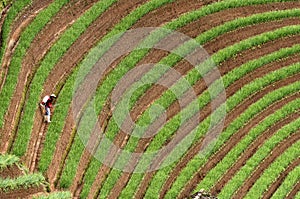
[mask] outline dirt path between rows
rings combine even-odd
[[[231,45],[235,42],[240,41],[254,35],[260,34],[263,32],[270,31],[284,26],[298,24],[300,20],[294,19],[286,19],[280,22],[276,21],[268,24],[260,24],[248,27],[227,33],[204,45],[204,48],[210,55],[220,49],[224,48],[229,45]],[[235,17],[227,13],[234,13],[239,14],[240,17],[248,16],[253,13],[257,13],[259,11],[264,12],[268,11],[268,6],[259,6],[260,9],[256,9],[256,7],[250,7],[235,9],[225,11],[208,16],[202,19],[206,22],[215,19],[205,27],[199,27],[199,29],[196,29],[198,34],[195,34],[195,28],[191,29],[188,24],[188,26],[181,29],[180,31],[187,35],[194,37],[200,33],[213,27],[219,25],[225,21],[233,20]],[[134,121],[147,109],[148,105],[152,103],[156,99],[164,92],[166,88],[161,87],[154,85],[137,101],[135,106],[131,112],[131,116]],[[180,72],[181,74],[185,74],[192,68],[187,62],[183,60],[177,64],[174,68]],[[225,41],[223,37],[232,38],[230,43]],[[157,53],[150,56],[152,57],[156,57],[160,58],[161,52],[158,56]],[[150,60],[154,63],[158,62],[159,58],[154,60]],[[230,71],[226,67],[222,67],[226,72]],[[221,18],[221,16],[228,16],[228,18]],[[245,54],[252,52],[250,51],[246,51]],[[223,71],[220,71],[222,76],[224,74]],[[244,58],[240,57],[239,62]],[[194,32],[193,35],[188,31]],[[146,62],[141,62],[142,65]],[[290,5],[294,7],[294,4]],[[233,66],[233,64],[227,64]]]
[[[300,131],[297,131],[276,146],[275,149],[273,149],[271,154],[267,157],[264,160],[259,166],[243,184],[235,194],[235,195],[232,197],[236,199],[239,198],[243,198],[251,188],[257,180],[265,170],[267,168],[275,161],[275,159],[283,153],[292,145],[300,139]]]
[[[211,190],[212,194],[217,195],[218,195],[224,186],[246,163],[252,156],[256,153],[260,146],[262,146],[264,142],[274,135],[279,129],[286,125],[300,116],[300,112],[296,112],[298,113],[292,114],[288,117],[276,123],[270,128],[266,131],[264,132],[258,137],[251,144],[243,153],[239,158],[234,164],[234,165],[230,167],[222,177]]]
[[[249,56],[251,58],[241,59],[245,57],[239,57],[241,58],[237,61],[238,60],[233,61],[236,63],[228,63],[226,62],[222,64],[221,75],[222,75],[226,74],[229,70],[231,70],[236,66],[240,65],[250,59],[255,58],[255,54],[257,57],[257,53],[252,53],[253,56]],[[167,110],[168,119],[173,115],[178,112],[179,107],[177,103],[175,103]],[[128,180],[129,175],[125,172],[124,174],[116,184],[116,186],[125,186]],[[204,82],[202,81],[202,83],[198,82],[194,88],[197,94],[201,93],[206,87]],[[151,93],[147,93],[146,97],[140,99],[149,99],[149,96],[155,96],[159,97],[160,90],[156,93],[152,91]],[[135,115],[132,111],[130,116],[134,119],[136,118],[133,116],[136,116],[142,112],[142,110],[141,109],[137,109],[136,113]],[[279,46],[282,45],[284,46],[285,44],[289,45],[284,39],[282,42],[278,42],[282,44],[278,44]],[[143,140],[140,146],[141,148],[142,146],[145,150],[145,141]],[[139,152],[143,151],[143,149],[138,147],[137,148],[136,152],[139,151]],[[146,183],[140,187],[145,190],[145,184],[146,186],[148,184]],[[290,20],[292,24],[296,22],[293,18],[292,20]],[[267,51],[267,53],[270,51],[271,53],[271,49],[269,51],[262,49],[262,52],[263,52]],[[236,35],[236,32],[233,32],[231,36]],[[266,49],[271,48],[267,45],[266,44]],[[274,22],[276,28],[278,27],[276,22],[275,24]],[[138,102],[137,104],[143,104],[142,102]],[[272,43],[269,45],[274,45],[273,42],[269,42]],[[165,90],[161,87],[161,91]],[[125,180],[125,176],[127,176],[127,180]],[[138,197],[142,196],[138,194],[137,197]],[[243,34],[237,34],[238,36]],[[139,107],[143,108],[143,105]],[[247,54],[248,55],[248,53],[244,53],[242,54]],[[156,91],[158,90],[156,86]],[[119,192],[115,192],[113,194],[117,193]],[[240,85],[242,84],[238,84],[236,85]],[[152,90],[148,90],[148,92],[150,91]],[[144,104],[148,104],[146,103],[144,102]],[[124,139],[128,139],[127,137]],[[237,59],[239,58],[234,58]]]
[[[300,165],[300,158],[298,158],[290,164],[284,172],[282,172],[278,178],[272,184],[263,195],[262,198],[265,199],[271,198],[276,191],[280,186],[286,178],[290,172],[298,166]],[[294,197],[289,197],[292,198]]]

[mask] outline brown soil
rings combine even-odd
[[[1,171],[0,172],[0,178],[4,179],[7,178],[15,178],[24,174],[24,172],[15,164],[6,168]]]
[[[79,164],[78,168],[76,172],[75,178],[72,185],[70,189],[72,194],[77,192],[78,195],[82,192],[77,190],[81,187],[83,187],[82,182],[82,180],[85,174],[85,172],[88,167],[91,160],[92,155],[94,154],[100,140],[99,129],[101,129],[101,132],[105,132],[108,122],[111,117],[110,110],[110,103],[107,103],[102,110],[102,113],[98,119],[99,123],[99,127],[94,129],[96,130],[92,132],[92,133],[88,142],[87,146],[82,155]]]
[[[42,186],[38,187],[34,187],[26,189],[18,189],[7,193],[1,192],[0,193],[0,198],[3,199],[11,199],[22,198],[26,198],[31,195],[41,192],[44,192],[44,187]]]
[[[300,135],[299,131],[298,131],[287,138],[276,146],[275,149],[273,149],[272,153],[266,158],[264,160],[259,166],[243,184],[235,194],[233,197],[234,198],[243,198],[251,188],[264,171],[264,170],[270,166],[275,159],[279,156],[294,143],[298,141],[300,139]]]
[[[60,176],[62,171],[62,168],[65,163],[66,158],[68,154],[74,138],[76,130],[74,126],[75,122],[73,118],[72,112],[69,112],[68,117],[67,115],[66,121],[68,121],[65,125],[61,135],[57,143],[55,151],[53,155],[53,158],[50,165],[49,164],[49,169],[47,170],[46,175],[50,184],[51,190],[54,190],[57,183],[58,176]],[[68,131],[65,130],[70,130]]]
[[[300,158],[298,158],[290,164],[285,171],[281,173],[279,177],[277,178],[263,195],[262,198],[267,199],[267,198],[271,198],[272,196],[276,191],[285,179],[290,172],[298,166],[300,165]]]
[[[295,19],[285,19],[283,24],[282,21],[271,22],[267,24],[259,24],[248,27],[227,33],[225,34],[224,38],[231,38],[232,42],[226,43],[226,40],[224,40],[223,36],[218,37],[214,40],[204,45],[204,49],[210,54],[217,51],[217,49],[221,49],[236,42],[240,41],[251,36],[259,34],[263,32],[270,31],[283,26],[292,25],[299,23],[299,20]],[[136,120],[147,107],[164,92],[166,88],[161,87],[154,85],[137,101],[136,105],[130,113],[133,120]],[[247,7],[245,8],[233,9],[229,11],[228,10],[205,17],[202,21],[211,21],[205,18],[211,18],[215,20],[214,23],[212,23],[205,29],[201,26],[197,31],[197,33],[202,32],[213,27],[219,25],[225,21],[233,20],[233,16],[227,13],[240,13],[239,17],[248,16],[254,12],[256,7]],[[174,68],[182,74],[186,74],[192,67],[188,65],[187,61],[180,61]],[[255,50],[245,51],[245,55],[249,55],[246,60],[243,56],[240,56],[238,60],[233,59],[232,60],[237,63],[228,63],[228,66],[232,66],[231,69],[239,63],[238,61],[242,63],[242,60],[246,61],[256,57],[252,57],[248,54],[251,53]],[[150,63],[155,63],[159,61],[163,52],[159,52],[159,55],[157,52],[154,54],[150,54],[149,57],[158,57],[154,60]],[[190,36],[190,30],[188,26],[181,29],[181,33],[182,32]],[[269,7],[267,6],[260,6],[260,11],[264,12],[268,11]],[[222,75],[228,72],[230,69],[222,66],[221,70],[224,69],[224,71],[220,71]],[[228,16],[228,18],[220,18],[220,16]],[[142,61],[139,65],[148,62]],[[199,85],[195,85],[196,89],[200,86]],[[262,48],[262,50],[266,55],[269,51],[265,53]],[[195,28],[191,29],[195,32]],[[191,36],[195,37],[197,34]],[[289,40],[288,38],[285,39]],[[284,43],[284,41],[281,42]]]
[[[152,94],[151,95],[144,95],[141,101],[146,99],[148,100],[148,102],[150,101],[150,103],[156,98],[156,96],[160,96],[161,94],[161,89],[163,92],[164,88],[161,88],[160,91],[156,85],[155,87],[151,88],[152,92],[148,92]],[[118,136],[117,140],[124,140],[128,139],[128,136],[126,135],[121,136]],[[144,100],[143,103],[141,103],[140,101],[136,104],[140,104],[142,105],[139,107],[146,108],[145,104],[150,104],[146,102]],[[140,110],[136,111],[136,117],[141,114],[141,112],[143,111]],[[135,120],[133,112],[131,112],[131,115]],[[277,24],[275,23],[273,28],[275,28]],[[125,183],[127,182],[122,179],[122,182]],[[296,20],[293,20],[292,24],[296,23],[294,21]],[[182,72],[185,73],[187,71],[186,68],[185,71]],[[142,149],[138,149],[136,150],[142,151]],[[103,170],[101,169],[102,174],[103,174]],[[248,14],[249,15],[251,12],[248,13]],[[150,96],[152,97],[149,98],[149,96]],[[120,135],[120,133],[122,133],[121,131],[119,134]],[[244,12],[246,10],[245,8]],[[156,90],[155,91],[155,92],[152,91]],[[124,185],[125,184],[121,185],[124,186]],[[100,175],[102,176],[101,173]],[[126,175],[128,174],[123,174]],[[116,193],[118,192],[113,192]],[[264,9],[266,9],[265,7]],[[153,55],[152,57],[154,57]],[[180,68],[179,66],[178,68]],[[146,97],[144,96],[148,96]],[[107,169],[109,169],[108,167]],[[97,176],[99,177],[101,176]],[[96,178],[98,179],[100,178]]]
[[[251,129],[267,116],[274,113],[275,111],[279,109],[287,103],[296,99],[300,97],[299,93],[298,93],[291,96],[285,98],[275,103],[264,110],[258,115],[254,117],[243,127],[235,133],[235,136],[230,137],[228,141],[208,160],[206,164],[201,167],[197,173],[188,183],[185,187],[183,191],[181,192],[180,197],[188,196],[194,189],[201,180],[205,177],[206,173],[217,165],[226,155],[247,133]],[[239,114],[235,114],[235,110],[228,115],[231,117],[238,117]],[[228,128],[226,127],[231,123],[227,121],[232,119],[228,119],[230,117],[226,117],[225,125],[224,128]],[[253,99],[251,98],[246,101],[250,101]],[[240,109],[239,113],[242,113]],[[244,106],[243,103],[242,106]]]
[[[211,190],[214,195],[218,195],[221,190],[224,186],[240,169],[242,167],[246,164],[247,160],[251,158],[256,152],[263,143],[276,133],[281,128],[286,125],[300,116],[300,112],[296,112],[298,113],[293,114],[286,118],[278,122],[266,131],[261,134],[243,153],[230,169],[228,170]]]

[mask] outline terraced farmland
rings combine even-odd
[[[0,156],[0,198],[13,198],[17,196],[38,198],[186,198],[203,189],[220,198],[299,198],[300,192],[300,116],[300,0],[99,0],[15,0],[11,3],[2,0],[1,10],[0,131],[0,149],[2,154],[12,154]],[[57,96],[50,123],[45,123],[39,105],[43,97],[52,93]],[[18,165],[22,167],[26,172],[20,171]]]

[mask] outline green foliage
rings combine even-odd
[[[233,49],[226,49],[225,53],[226,52],[234,52],[230,54],[227,54],[228,56],[223,56],[223,60],[220,58],[219,60],[216,58],[217,63],[229,58],[229,57],[238,52],[238,50],[244,50],[248,48],[250,48],[249,41],[247,40],[244,42],[240,42],[237,46],[241,47],[236,51],[231,50]],[[135,147],[138,140],[137,138],[131,137],[125,149],[132,151]],[[108,127],[107,133],[108,131],[107,136],[112,135],[112,136],[109,137],[114,137],[113,135],[115,135],[118,130],[118,128],[116,124],[115,124],[108,126],[110,127],[114,127],[114,129],[109,129]],[[150,122],[145,122],[145,120],[151,119],[147,116],[150,115],[146,112],[147,113],[143,114],[139,121],[141,123],[137,123],[141,126]],[[262,35],[261,37],[253,38],[254,39],[252,40],[257,42],[252,44],[256,46],[259,42],[263,43],[267,41],[264,36],[266,35]],[[273,35],[276,35],[276,36],[269,39],[276,39],[276,37],[277,36],[280,37],[281,30],[277,32],[280,32]],[[166,99],[161,103],[166,104],[166,102],[171,102],[170,98]],[[224,51],[220,52],[220,56],[224,55]],[[176,129],[177,128],[174,129],[174,125],[169,125],[169,127],[172,127],[175,131]],[[152,145],[158,146],[155,148],[159,148],[160,145],[154,144]],[[163,61],[159,63],[163,63],[166,64],[167,61]],[[295,32],[291,34],[297,34],[298,30]],[[110,83],[112,83],[111,80],[113,79],[106,78],[109,79]],[[193,72],[191,73],[196,74],[194,70]],[[120,74],[116,75],[119,76],[123,76]],[[189,113],[187,112],[194,113],[192,112],[188,111],[185,113]],[[130,143],[134,139],[133,143],[134,144]],[[173,61],[175,59],[169,59]],[[127,66],[128,68],[128,64],[124,64]],[[103,94],[102,92],[101,96],[102,98]],[[177,122],[177,125],[179,125],[179,122]],[[283,33],[286,34],[287,32]],[[152,77],[154,76],[149,75]],[[136,61],[133,62],[136,63]],[[130,104],[135,104],[133,103],[132,103]],[[160,139],[158,140],[163,140],[161,139]],[[100,150],[105,150],[103,149],[102,149]],[[112,183],[111,183],[109,184],[114,184]],[[284,30],[283,30],[282,31],[286,31]],[[260,38],[265,38],[263,39]]]
[[[295,197],[295,199],[300,199],[300,192],[298,192]]]
[[[66,192],[57,192],[51,193],[47,195],[43,195],[35,197],[32,198],[37,199],[71,199],[72,197],[70,192],[68,191],[64,191]]]
[[[8,192],[14,190],[22,188],[27,189],[31,187],[36,187],[41,186],[46,184],[46,182],[44,176],[40,174],[30,174],[22,176],[21,176],[15,179],[5,178],[7,179],[1,179],[0,177],[0,190],[4,192]]]
[[[250,48],[249,41],[247,40],[242,42],[238,43],[239,48],[237,51],[231,51],[233,50],[231,49],[226,49],[227,54],[228,56],[224,55],[224,52],[219,52],[221,53],[217,54],[223,56],[223,60],[219,59],[218,58],[218,57],[215,58],[217,62],[218,63],[225,60],[229,58],[229,55],[232,56],[238,52],[238,50],[242,51],[243,50]],[[114,122],[114,120],[110,120],[112,121],[109,125],[109,127],[113,127],[107,129],[107,137],[112,138],[115,136],[118,131],[118,126],[115,124],[110,124]],[[133,151],[138,141],[138,139],[134,137],[131,137],[125,149],[131,151]],[[150,122],[145,120],[150,120],[149,115],[148,113],[150,109],[148,109],[142,116],[140,119],[138,125],[142,126],[146,124],[150,124],[148,123]],[[113,78],[107,78],[107,82],[111,83],[109,84],[111,85],[104,86],[103,84],[103,88],[106,88],[113,87],[116,81],[115,79],[116,77],[120,77],[123,75],[117,71],[116,70],[117,75],[113,75],[112,74]],[[126,60],[120,64],[121,68],[123,64],[128,67],[129,62],[133,65],[138,62],[137,61],[137,60],[132,60],[134,55],[136,59],[136,57],[133,53],[132,58],[128,57],[124,59]],[[173,56],[171,55],[160,62],[161,64],[165,64],[169,61],[173,63],[174,64],[179,60],[174,61],[174,54]],[[262,38],[258,37],[252,39],[257,42],[252,44],[257,46],[259,42],[264,43],[268,41],[263,37],[266,35],[261,35]],[[285,28],[284,30],[280,30],[274,34],[272,33],[268,33],[270,34],[277,35],[274,37],[269,38],[272,40],[277,39],[277,37],[282,37],[281,32],[284,32],[284,34],[288,34]],[[104,103],[104,102],[102,97],[108,95],[106,94],[110,92],[100,92],[101,88],[100,87],[98,94],[102,98],[98,100],[100,103]],[[167,97],[160,101],[162,104],[166,104],[166,102],[172,102],[172,98],[171,100],[170,97],[169,93],[165,95],[169,97]],[[190,74],[195,76],[197,74],[194,69]],[[173,131],[177,129],[173,125],[169,125],[168,127],[172,127]],[[290,34],[297,34],[299,30],[299,29],[294,32]],[[257,18],[257,15],[256,18],[254,16],[252,19],[254,22]],[[141,53],[140,54],[142,55],[146,52],[144,51],[140,51]],[[296,13],[294,13],[290,16],[295,16]],[[136,95],[135,97],[134,95],[133,99],[137,99]],[[158,146],[157,149],[161,145],[157,145],[153,144],[153,145]],[[268,17],[264,17],[267,18],[271,15],[268,13]],[[180,122],[177,121],[178,126]],[[154,76],[152,75],[148,75],[152,77]],[[133,104],[135,103],[131,102],[129,103]],[[177,119],[181,116],[178,116],[177,118]],[[188,109],[191,110],[195,110],[193,109]],[[189,111],[186,111],[187,114]],[[158,105],[156,104],[154,103],[154,105]],[[101,149],[99,150],[103,150],[105,149]],[[169,57],[168,61],[167,60]],[[124,72],[126,71],[121,71]],[[106,83],[105,81],[104,84]],[[100,104],[99,107],[101,106]]]
[[[13,155],[10,155],[6,154],[4,155],[0,155],[0,170],[1,170],[8,167],[14,165],[12,164],[16,164],[19,160],[19,158]]]
[[[0,12],[13,1],[11,0],[1,0],[0,7]]]

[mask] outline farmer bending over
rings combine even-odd
[[[52,105],[54,98],[56,98],[55,94],[51,94],[50,96],[46,95],[43,99],[41,103],[41,107],[42,105],[45,109],[44,121],[49,123],[51,122],[50,120],[50,116],[51,114],[50,109],[54,106]]]

